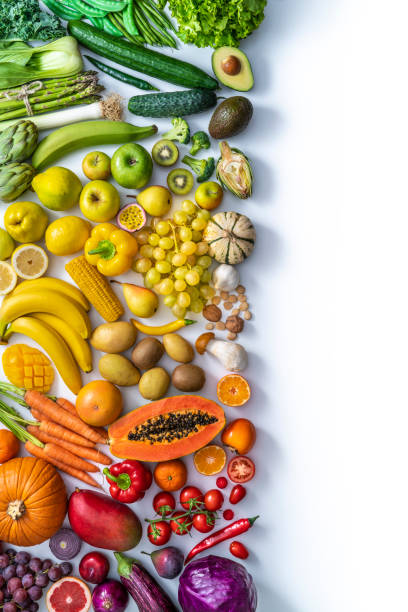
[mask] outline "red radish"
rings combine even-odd
[[[79,567],[79,573],[84,580],[93,584],[99,584],[104,581],[108,574],[110,565],[108,559],[103,554],[96,551],[91,551],[84,556],[81,561]]]
[[[81,580],[77,578],[69,576],[61,579],[53,584],[47,592],[46,599],[47,608],[49,612],[88,612],[91,606],[91,593],[87,585]]]

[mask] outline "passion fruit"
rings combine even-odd
[[[127,205],[120,209],[116,219],[118,226],[122,229],[132,233],[137,231],[141,229],[146,223],[146,214],[144,210],[140,205],[134,202]]]
[[[153,146],[152,153],[153,160],[158,164],[162,166],[170,166],[176,163],[178,159],[179,155],[179,151],[177,147],[172,140],[165,139],[160,140]]]
[[[181,195],[185,195],[189,193],[192,189],[194,184],[194,177],[190,171],[182,168],[171,170],[167,177],[167,183],[169,188],[174,194]]]

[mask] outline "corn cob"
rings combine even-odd
[[[66,264],[65,269],[89,301],[103,318],[108,322],[113,322],[120,318],[124,313],[124,308],[105,277],[93,266],[88,262],[84,256],[78,256]]]

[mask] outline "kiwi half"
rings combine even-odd
[[[178,168],[170,171],[167,177],[167,183],[169,188],[174,194],[179,195],[185,195],[189,193],[193,187],[194,183],[194,178],[191,172],[183,168]]]
[[[162,166],[170,166],[176,163],[178,159],[179,155],[179,151],[177,147],[173,141],[166,139],[162,139],[155,143],[152,150],[152,156],[154,161],[158,164]]]

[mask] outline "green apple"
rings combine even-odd
[[[43,238],[48,222],[48,216],[44,209],[38,203],[26,201],[13,203],[7,208],[4,217],[4,221],[5,227],[9,235],[16,241],[22,243],[30,243],[39,241]]]
[[[123,145],[116,150],[111,161],[111,169],[112,175],[116,182],[123,187],[133,189],[139,189],[145,186],[149,181],[152,175],[153,165],[151,157],[147,150],[141,145],[134,143],[128,143]]]
[[[115,187],[108,182],[103,180],[94,180],[85,185],[81,193],[79,203],[81,211],[86,218],[94,222],[101,223],[111,220],[118,213],[120,206],[120,198],[119,193]]]
[[[197,189],[195,193],[195,199],[197,204],[202,208],[206,210],[212,210],[216,208],[221,204],[223,197],[223,191],[221,185],[214,181],[208,181],[201,184]]]
[[[111,173],[110,167],[111,161],[110,157],[106,153],[98,151],[94,151],[87,154],[84,158],[82,162],[82,169],[86,177],[92,180],[104,180],[109,178]]]
[[[14,241],[12,238],[4,229],[0,228],[0,260],[3,261],[9,258],[13,251],[15,246]]]

